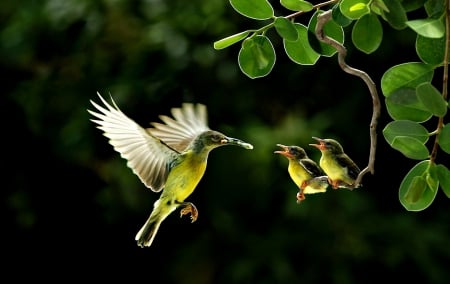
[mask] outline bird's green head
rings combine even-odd
[[[194,147],[199,151],[206,149],[211,150],[217,147],[228,145],[233,145],[242,147],[246,149],[253,149],[253,145],[250,144],[238,139],[229,137],[217,131],[209,130],[202,133],[195,139],[196,141]]]
[[[311,137],[316,140],[319,144],[309,144],[309,145],[317,148],[318,149],[322,152],[327,152],[335,155],[343,153],[343,149],[341,145],[336,140],[332,139],[323,139],[315,137]]]
[[[279,154],[280,154],[284,156],[289,159],[293,159],[298,160],[302,159],[307,158],[307,155],[304,149],[298,146],[288,146],[280,144],[278,144],[276,145],[284,150],[280,150],[273,152]]]

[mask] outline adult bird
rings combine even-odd
[[[320,167],[324,170],[328,177],[329,182],[333,189],[344,188],[352,189],[359,186],[354,184],[360,172],[359,167],[355,163],[344,151],[340,143],[333,139],[323,139],[316,137],[311,137],[319,143],[310,145],[320,150],[322,155],[319,162]]]
[[[154,205],[153,210],[145,223],[136,235],[135,239],[139,247],[147,247],[151,245],[162,222],[175,210],[181,206],[181,216],[189,214],[193,223],[197,219],[198,211],[193,204],[185,200],[194,190],[204,174],[207,164],[208,153],[216,147],[228,145],[235,145],[248,149],[253,149],[252,145],[210,129],[207,125],[207,111],[205,105],[184,103],[181,108],[171,108],[172,118],[161,114],[159,117],[163,123],[154,122],[150,124],[154,127],[144,129],[120,110],[112,98],[112,106],[98,93],[104,107],[90,100],[98,112],[88,110],[88,112],[97,119],[91,119],[109,140],[109,142],[120,155],[127,160],[127,164],[146,186],[155,192],[163,191]]]
[[[311,194],[323,192],[326,192],[328,185],[327,178],[323,170],[312,160],[308,156],[305,150],[298,146],[288,146],[280,144],[276,145],[283,149],[273,152],[285,156],[288,160],[288,172],[291,178],[299,188],[299,192],[297,194],[297,202],[299,203],[305,199],[305,194]]]

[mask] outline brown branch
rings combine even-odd
[[[369,172],[373,175],[374,173],[374,167],[377,142],[377,134],[376,130],[381,111],[381,107],[378,92],[375,84],[368,74],[358,69],[353,68],[346,64],[345,59],[347,52],[346,48],[340,43],[324,34],[323,28],[326,23],[332,19],[332,10],[329,10],[318,15],[316,29],[315,28],[316,37],[321,41],[334,47],[338,53],[338,63],[342,70],[352,75],[360,77],[366,84],[371,94],[373,106],[373,111],[370,126],[370,141],[371,141],[368,165],[360,172],[352,188],[360,186],[363,176]]]

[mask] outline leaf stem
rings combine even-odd
[[[448,66],[449,62],[448,57],[449,57],[450,41],[450,0],[446,0],[445,19],[445,37],[446,35],[445,44],[445,48],[443,64],[443,78],[442,95],[444,100],[446,101],[448,96]],[[430,163],[434,164],[435,162],[439,146],[438,141],[439,143],[439,135],[441,131],[444,126],[444,117],[439,117],[438,122],[435,139],[430,157]]]
[[[345,46],[333,39],[325,35],[323,28],[326,23],[332,19],[332,10],[329,10],[318,15],[317,20],[316,31],[315,29],[316,36],[319,40],[334,47],[338,53],[338,63],[342,70],[350,74],[361,78],[366,84],[370,92],[372,98],[373,110],[370,125],[370,141],[371,141],[368,165],[360,172],[352,188],[356,188],[360,185],[364,175],[369,172],[373,175],[374,173],[374,167],[377,142],[377,134],[376,130],[381,111],[381,107],[378,92],[375,84],[367,73],[358,69],[353,68],[346,64],[345,59],[347,52]]]

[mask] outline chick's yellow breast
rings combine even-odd
[[[344,179],[347,174],[347,168],[344,168],[337,163],[332,157],[327,156],[320,158],[320,166],[325,172],[330,179],[335,180],[340,180]]]

